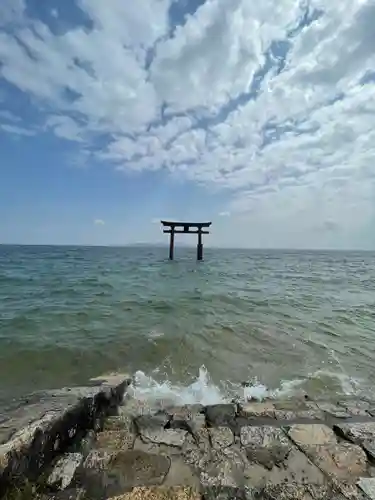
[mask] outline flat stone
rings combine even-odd
[[[214,486],[212,487],[207,487],[203,489],[203,500],[256,500],[255,493],[249,488],[243,488],[223,486]],[[259,499],[261,497],[256,497]]]
[[[291,450],[291,446],[276,445],[265,448],[253,447],[246,447],[246,453],[247,457],[250,463],[256,463],[262,466],[266,469],[270,470],[274,467],[280,467],[284,462],[287,458]]]
[[[243,485],[245,481],[244,474],[246,458],[240,449],[232,447],[217,451],[213,450],[211,459],[204,467],[200,474],[200,482],[203,487],[223,486],[236,487]]]
[[[335,434],[329,427],[323,424],[300,424],[291,426],[288,432],[289,437],[299,446],[314,445],[321,445],[331,443],[336,443],[337,441]]]
[[[360,478],[358,482],[357,483],[358,487],[372,500],[375,500],[375,478]]]
[[[201,429],[195,436],[187,435],[182,450],[182,454],[185,462],[189,465],[193,467],[198,474],[211,462],[212,458],[212,450],[210,444],[208,430],[206,429]]]
[[[274,485],[267,485],[262,492],[262,496],[258,497],[261,499],[268,500],[345,500],[343,496],[340,493],[336,492],[327,486],[310,484],[306,485],[291,482],[291,483]]]
[[[304,449],[314,464],[316,465],[329,476],[349,481],[356,479],[362,475],[366,474],[367,466],[367,462],[366,455],[360,446],[345,442],[338,444],[334,444],[330,443],[325,445],[309,446]]]
[[[138,487],[140,488],[135,488],[130,492],[119,496],[113,497],[109,500],[201,500],[201,496],[197,490],[189,487],[180,487],[168,488],[164,487],[152,488]]]
[[[153,429],[151,430],[160,429],[164,429],[167,425],[169,423],[170,419],[169,415],[164,412],[158,412],[157,414],[147,415],[141,415],[135,418],[134,421],[136,427],[140,434],[146,430]]]
[[[368,402],[361,400],[344,400],[338,402],[338,406],[344,409],[349,415],[356,416],[367,416],[368,414],[368,410],[370,410],[370,405]]]
[[[135,437],[135,435],[126,431],[118,430],[120,431],[104,431],[97,434],[96,443],[95,442],[96,448],[101,448],[111,450],[129,450],[133,448]]]
[[[336,489],[341,492],[345,500],[369,500],[369,498],[356,484],[352,484],[341,481],[336,481],[335,484]]]
[[[275,485],[287,483],[297,483],[302,485],[310,484],[323,485],[326,483],[326,479],[322,472],[312,463],[304,453],[295,448],[291,448],[287,456],[281,464],[276,464],[271,468],[266,468],[259,463],[251,462],[246,467],[244,472],[246,480],[246,484],[256,488],[261,488],[268,484],[273,484]]]
[[[123,431],[134,432],[134,426],[133,421],[131,417],[127,415],[121,415],[109,417],[105,420],[103,428],[104,431]]]
[[[163,486],[173,487],[180,486],[188,486],[197,489],[200,487],[199,478],[197,474],[194,474],[192,468],[187,465],[184,461],[182,457],[176,456],[170,456],[171,462],[170,469],[166,478],[163,483]]]
[[[187,405],[180,407],[173,407],[166,410],[166,412],[170,417],[169,423],[169,427],[173,429],[182,429],[194,433],[206,426],[206,418],[204,412],[204,407],[201,405]]]
[[[141,431],[141,437],[143,441],[152,443],[157,444],[162,444],[167,446],[171,446],[181,448],[184,444],[187,433],[186,431],[179,429],[158,429],[146,428]]]
[[[33,497],[29,497],[37,500],[85,500],[85,494],[86,494],[84,490],[79,488],[71,488],[54,493]]]
[[[266,402],[250,402],[244,403],[239,406],[239,415],[248,418],[257,418],[264,417],[275,418],[275,407],[273,403],[268,401]]]
[[[169,457],[144,452],[136,450],[113,452],[112,454],[105,451],[97,450],[95,454],[93,453],[86,460],[84,466],[78,477],[78,484],[86,490],[87,496],[91,500],[106,498],[122,494],[134,487],[161,485],[168,473],[170,468],[170,461]]]
[[[265,447],[277,445],[289,445],[289,441],[286,435],[282,429],[276,427],[264,426],[254,426],[252,427],[248,426],[246,427],[242,427],[240,437],[242,445],[246,447],[250,445],[254,446]]]
[[[317,402],[319,409],[328,414],[334,417],[339,418],[347,418],[351,416],[351,414],[342,407],[335,405],[331,403],[328,402],[318,403]]]
[[[219,427],[217,428],[210,428],[209,433],[211,440],[211,444],[213,448],[218,449],[225,448],[231,446],[234,442],[234,435],[231,429],[227,427]]]
[[[375,441],[375,422],[371,422],[367,423],[363,423],[345,424],[335,425],[334,429],[346,438],[351,441],[357,444],[362,444],[367,441]]]
[[[80,453],[67,453],[57,460],[52,471],[48,477],[46,482],[50,488],[61,490],[64,490],[70,486],[73,481],[76,472],[79,466],[83,463],[84,459],[83,455]]]
[[[313,421],[322,420],[322,412],[317,409],[295,410],[297,411],[287,410],[275,409],[274,415],[277,420],[285,420],[289,421],[296,420],[309,420]]]
[[[217,404],[219,405],[206,406],[205,411],[206,419],[209,426],[214,427],[231,427],[235,424],[236,410],[237,410],[236,405],[232,404]]]

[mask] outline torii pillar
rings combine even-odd
[[[201,223],[183,222],[171,222],[161,220],[162,226],[170,229],[163,229],[164,233],[170,234],[169,259],[172,260],[174,259],[174,237],[176,233],[181,234],[198,234],[197,253],[197,260],[202,262],[203,258],[203,249],[202,234],[209,234],[209,230],[203,230],[203,228],[209,228],[212,223],[210,222]]]

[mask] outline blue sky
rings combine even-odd
[[[212,233],[206,243],[223,247],[375,248],[375,29],[375,3],[371,0],[265,0],[256,3],[243,0],[140,0],[136,3],[123,0],[0,0],[0,243],[71,244],[124,244],[166,241],[158,224],[159,218],[213,220]]]

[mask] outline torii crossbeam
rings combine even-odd
[[[165,233],[170,234],[169,260],[174,260],[174,234],[198,234],[197,255],[197,260],[199,261],[203,260],[203,251],[202,234],[209,234],[209,230],[203,230],[203,228],[209,228],[212,223],[210,222],[201,222],[197,223],[189,222],[176,222],[166,221],[162,220],[161,222],[164,228],[163,231]]]

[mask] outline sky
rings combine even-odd
[[[224,247],[375,249],[375,0],[136,0],[0,0],[0,243],[111,245],[166,242],[159,219],[212,221],[212,231],[205,244]]]

